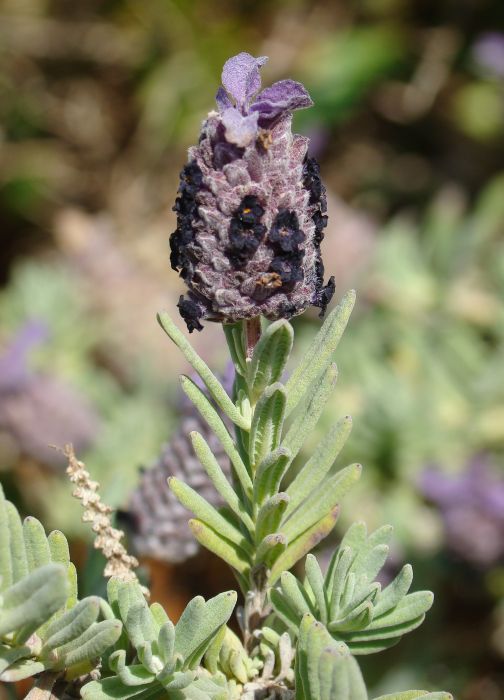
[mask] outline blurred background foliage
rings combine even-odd
[[[324,245],[327,272],[336,276],[338,294],[355,285],[360,302],[338,352],[340,376],[331,414],[352,413],[355,428],[344,457],[365,464],[364,478],[343,509],[342,526],[356,519],[367,519],[370,529],[386,521],[395,524],[395,566],[408,559],[417,564],[417,582],[434,588],[438,600],[426,625],[378,665],[371,659],[365,670],[377,694],[408,685],[448,687],[462,700],[503,699],[504,603],[504,6],[500,0],[109,0],[1,0],[0,11],[0,473],[8,495],[22,511],[40,516],[48,527],[61,527],[72,539],[86,594],[98,586],[100,559],[87,553],[89,535],[80,523],[59,453],[47,446],[72,441],[101,485],[104,499],[124,510],[138,482],[138,467],[151,465],[178,424],[175,375],[186,367],[155,325],[155,311],[173,308],[182,286],[168,263],[168,236],[175,227],[172,207],[181,166],[213,99],[224,60],[241,49],[271,57],[262,74],[265,84],[285,76],[304,81],[316,106],[296,116],[296,129],[310,136],[328,188],[330,221]],[[143,560],[155,594],[174,614],[191,594],[221,590],[224,573],[209,557],[199,557],[182,566]],[[208,324],[203,334],[192,336],[198,350],[221,370],[225,362],[220,328]],[[308,313],[295,321],[300,352],[319,322]]]

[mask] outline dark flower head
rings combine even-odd
[[[303,85],[292,80],[282,80],[261,91],[260,67],[267,61],[266,57],[255,58],[246,52],[227,60],[222,73],[222,84],[216,96],[218,110],[210,113],[203,124],[198,146],[189,149],[189,161],[182,171],[179,192],[174,209],[177,214],[177,229],[170,238],[172,267],[179,271],[189,288],[187,298],[181,297],[178,307],[190,330],[201,330],[203,319],[222,322],[234,322],[263,315],[270,319],[297,315],[310,305],[318,306],[323,313],[334,291],[334,279],[324,286],[320,245],[327,222],[325,190],[321,182],[317,162],[307,156],[308,139],[291,132],[292,111],[312,106],[312,100]]]

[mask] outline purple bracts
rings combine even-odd
[[[198,146],[190,148],[188,163],[181,173],[179,192],[174,209],[177,213],[177,229],[170,238],[172,267],[178,270],[189,288],[187,298],[181,297],[178,307],[190,331],[202,328],[201,319],[230,323],[263,315],[269,319],[288,318],[300,313],[310,305],[318,306],[323,313],[334,291],[333,277],[324,287],[320,245],[327,222],[325,192],[315,160],[307,157],[308,139],[291,133],[292,110],[312,106],[310,96],[301,84],[291,80],[280,81],[260,92],[259,67],[265,63],[266,57],[255,58],[245,52],[226,61],[222,75],[223,86],[217,92],[218,111],[210,113],[203,124]]]

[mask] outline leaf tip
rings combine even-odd
[[[200,534],[203,530],[201,521],[200,521],[196,519],[189,519],[188,524],[190,528],[194,535],[196,535]]]

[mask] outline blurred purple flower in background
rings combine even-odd
[[[494,32],[489,32],[481,35],[475,43],[473,47],[473,56],[478,66],[493,77],[504,79],[504,33]]]
[[[439,508],[444,524],[447,546],[462,558],[477,566],[492,566],[504,556],[504,476],[492,469],[483,457],[479,456],[473,459],[462,473],[455,475],[448,475],[435,468],[427,468],[421,477],[420,488],[424,496]]]
[[[82,394],[57,377],[30,368],[29,360],[30,353],[50,336],[46,325],[39,321],[33,320],[26,323],[17,333],[0,356],[0,432],[8,436],[19,453],[49,466],[64,466],[66,460],[50,446],[72,443],[77,451],[83,451],[92,445],[98,433],[100,421],[94,409]]]
[[[30,352],[45,341],[49,335],[49,331],[46,325],[40,321],[36,320],[32,320],[27,322],[15,336],[6,349],[0,356],[0,394],[21,389],[29,380],[32,375],[29,366],[28,360]]]

